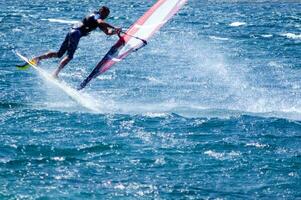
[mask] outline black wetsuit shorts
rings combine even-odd
[[[76,28],[72,28],[70,32],[66,35],[65,39],[60,48],[58,52],[58,57],[61,58],[67,51],[67,55],[69,59],[72,59],[74,54],[76,50],[81,37],[82,37],[81,31],[80,30]]]

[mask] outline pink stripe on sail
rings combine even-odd
[[[134,35],[138,30],[139,32],[139,30],[136,25],[138,25],[142,26],[151,16],[161,5],[167,1],[168,0],[158,0],[156,4],[155,4],[141,17],[132,25],[126,33],[132,35]],[[125,39],[126,43],[130,38],[129,36]]]
[[[186,2],[188,1],[186,0],[180,0],[176,5],[168,14],[164,19],[163,21],[164,23],[160,23],[151,33],[147,38],[143,38],[147,40],[154,35],[154,33],[158,31],[166,22],[167,23],[168,20],[179,11],[179,10],[185,3]]]
[[[127,32],[127,34],[133,35],[139,31],[139,28],[137,28],[137,25],[143,27],[143,25],[152,15],[160,6],[168,1],[174,1],[172,0],[159,0],[156,4],[151,7],[144,15],[137,20],[137,22],[133,24]],[[147,38],[142,38],[147,40],[167,22],[187,1],[188,0],[180,0],[174,7],[167,15],[164,19],[163,22],[158,24],[155,29],[154,28],[150,34],[149,34]],[[104,73],[106,71],[113,65],[117,62],[110,60],[102,66],[100,70],[100,73]],[[134,48],[127,51],[120,55],[116,58],[120,60],[124,58],[132,52]],[[124,35],[123,38],[126,44],[129,40],[132,38],[128,35]],[[122,48],[122,45],[119,46]]]

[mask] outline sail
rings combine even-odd
[[[103,73],[113,66],[117,62],[121,61],[123,59],[128,55],[133,52],[141,48],[145,45],[147,40],[161,28],[172,16],[178,12],[181,7],[185,4],[187,0],[158,0],[144,15],[137,20],[117,42],[109,51],[104,57],[96,66],[89,76],[81,83],[79,89],[83,89],[92,79]]]

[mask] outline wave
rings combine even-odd
[[[228,38],[221,37],[213,36],[209,36],[210,39],[215,40],[227,41],[230,39]]]
[[[50,18],[48,19],[40,19],[43,21],[47,21],[56,23],[69,24],[76,24],[81,22],[79,21],[71,20],[57,19]]]
[[[280,34],[281,36],[286,37],[290,39],[301,40],[301,34],[287,33],[283,33],[285,34]]]
[[[271,109],[272,110],[239,110],[223,108],[213,108],[194,105],[182,105],[175,102],[149,103],[135,103],[135,105],[130,103],[114,102],[108,102],[104,99],[102,103],[107,106],[100,111],[106,113],[126,115],[139,115],[152,117],[156,117],[169,116],[175,114],[183,117],[194,118],[211,118],[228,119],[232,117],[247,116],[270,118],[288,119],[295,120],[301,120],[301,110],[296,109],[292,108],[275,110]]]
[[[242,26],[247,24],[244,22],[233,22],[230,24],[228,25],[232,27],[237,27]]]
[[[274,36],[271,34],[262,34],[261,37],[266,38],[270,38]]]
[[[51,103],[47,102],[42,106],[43,110],[57,110],[61,112],[66,112],[75,113],[79,112],[100,115],[98,114],[123,115],[134,115],[153,118],[170,117],[175,115],[187,118],[202,118],[211,119],[215,118],[222,119],[229,119],[233,117],[248,116],[252,117],[286,119],[290,120],[301,121],[301,111],[296,109],[278,110],[272,111],[259,111],[237,110],[214,108],[207,108],[199,106],[185,106],[177,105],[177,103],[172,104],[168,103],[153,104],[142,103],[144,104],[135,103],[135,104],[120,102],[116,102],[112,100],[104,98],[100,101],[93,99],[86,98],[85,99],[83,95],[81,100],[88,100],[83,104],[80,102],[75,103],[74,100],[63,101],[61,96],[60,102],[55,101]],[[79,105],[87,109],[80,109]],[[96,104],[92,102],[98,102]]]
[[[214,158],[218,160],[231,160],[237,157],[240,157],[241,155],[241,153],[237,151],[238,152],[234,151],[228,152],[227,153],[223,152],[219,152],[211,150],[207,150],[209,151],[205,151],[204,154],[210,157]]]

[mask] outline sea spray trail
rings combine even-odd
[[[98,101],[97,101],[88,94],[83,92],[80,92],[75,89],[72,88],[65,83],[66,82],[59,81],[51,77],[48,73],[41,69],[37,68],[38,71],[43,77],[44,78],[52,84],[59,88],[63,91],[72,99],[78,103],[79,105],[84,107],[94,112],[100,113],[101,111],[101,106],[100,106]]]
[[[69,86],[64,82],[61,82],[54,78],[49,74],[45,71],[39,67],[38,67],[33,64],[29,64],[36,70],[37,70],[40,75],[43,75],[41,76],[52,84],[59,88],[60,90],[64,92],[71,98],[82,106],[86,108],[95,112],[100,112],[100,108],[97,102],[93,99],[87,94],[82,93],[84,92],[80,92],[75,89],[74,89]],[[27,58],[23,56],[19,53],[16,51],[14,51],[19,57],[25,61],[25,62],[30,63]]]

